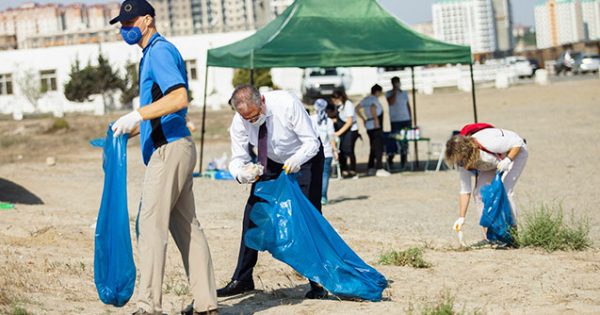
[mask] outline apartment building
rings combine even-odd
[[[536,30],[536,40],[538,48],[546,48],[571,43],[578,42],[586,39],[584,31],[584,26],[581,1],[577,0],[550,0],[537,5],[534,10]]]
[[[481,53],[494,52],[498,50],[496,24],[492,0],[436,0],[432,6],[432,13],[434,34],[437,39],[452,43],[471,46],[472,53]],[[511,14],[506,16],[511,19]]]
[[[584,38],[591,40],[600,40],[600,0],[581,0],[582,14],[582,18],[584,34]]]

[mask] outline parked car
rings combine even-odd
[[[573,72],[577,74],[591,72],[595,73],[599,71],[600,65],[600,55],[579,54],[575,59],[573,67]]]
[[[350,85],[351,81],[351,77],[348,69],[342,68],[305,68],[303,76],[303,82],[301,88],[304,102],[310,103],[318,98],[331,96],[334,90],[341,90],[345,91]]]
[[[534,73],[534,69],[532,65],[529,60],[525,57],[521,56],[511,56],[505,58],[504,63],[508,65],[518,76],[519,78],[528,77],[532,77]]]

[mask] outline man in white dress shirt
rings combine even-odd
[[[323,148],[312,126],[311,120],[303,105],[299,99],[286,91],[272,91],[262,95],[252,85],[242,85],[235,89],[230,101],[236,112],[230,127],[232,158],[228,169],[240,184],[252,184],[252,189],[245,208],[241,241],[237,266],[231,281],[224,287],[216,291],[219,297],[230,296],[254,290],[252,272],[257,260],[257,251],[245,246],[244,238],[247,230],[256,226],[249,217],[253,205],[261,199],[254,195],[255,182],[277,178],[283,170],[289,173],[297,173],[296,177],[302,191],[319,212],[321,211],[321,195],[324,158]],[[311,282],[311,290],[307,292],[306,298],[317,299],[327,297],[327,292],[318,283]],[[258,149],[258,163],[253,163],[249,151],[250,144]]]

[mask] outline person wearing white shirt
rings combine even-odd
[[[349,100],[344,91],[340,90],[335,90],[331,98],[332,103],[337,107],[337,119],[339,124],[339,128],[335,134],[340,140],[339,162],[343,177],[351,177],[357,180],[355,146],[356,142],[359,137],[358,127],[354,104]]]
[[[471,194],[473,193],[480,217],[484,208],[481,199],[481,187],[489,185],[495,176],[496,172],[503,172],[503,182],[510,204],[513,218],[516,225],[518,214],[518,209],[514,199],[514,187],[525,167],[528,157],[528,150],[524,139],[514,132],[509,130],[497,128],[485,128],[469,136],[455,135],[447,142],[445,155],[446,159],[450,164],[458,166],[460,178],[459,216],[452,229],[459,231],[464,223]],[[472,190],[471,181],[472,175],[476,177],[476,185]],[[484,239],[481,243],[486,243],[484,231]]]
[[[320,98],[315,101],[314,105],[315,113],[310,116],[314,130],[320,138],[324,151],[324,167],[322,181],[322,187],[321,204],[326,205],[328,201],[327,194],[329,183],[329,179],[331,172],[331,168],[333,159],[338,159],[337,147],[335,137],[334,125],[332,119],[328,117],[326,112],[328,105],[326,100]]]
[[[257,261],[257,251],[246,246],[244,238],[247,230],[256,226],[250,219],[250,213],[254,204],[262,200],[254,195],[255,182],[278,178],[283,169],[286,173],[296,173],[296,177],[302,191],[319,212],[321,211],[321,194],[324,157],[323,148],[314,130],[309,116],[300,100],[287,91],[272,91],[261,95],[257,89],[250,85],[242,85],[235,89],[230,101],[236,111],[230,127],[232,158],[228,169],[240,184],[253,184],[244,212],[241,242],[237,266],[230,282],[224,287],[216,291],[219,297],[230,296],[254,290],[253,269]],[[306,297],[313,299],[325,298],[327,294],[323,287],[311,281],[311,290],[307,292]],[[249,151],[250,144],[257,149],[258,163],[253,163]]]
[[[386,92],[386,96],[389,106],[391,127],[391,131],[386,138],[386,147],[387,159],[390,169],[393,167],[393,159],[398,150],[398,144],[396,140],[389,135],[399,134],[402,129],[407,129],[411,128],[411,111],[407,92],[401,89],[401,85],[399,77],[396,76],[391,78],[392,89]],[[407,161],[408,147],[408,141],[402,141],[400,147],[400,153],[401,159],[399,168],[404,169]]]
[[[381,104],[378,99],[382,93],[382,87],[376,84],[371,88],[371,94],[363,99],[360,103],[363,109],[364,114],[357,110],[357,115],[364,121],[370,144],[370,151],[368,163],[368,175],[375,175],[381,177],[391,176],[390,173],[383,169],[383,164],[382,160],[384,147],[384,142],[382,125],[383,109]]]

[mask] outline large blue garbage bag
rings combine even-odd
[[[351,297],[374,301],[380,301],[387,282],[384,276],[368,265],[352,251],[332,227],[303,194],[295,177],[283,173],[275,180],[260,182],[256,184],[255,195],[267,201],[255,203],[249,218],[258,226],[247,231],[245,238],[245,242],[248,247],[261,251],[267,250],[277,259],[289,265],[304,276],[320,284],[333,294],[343,297]]]
[[[111,128],[109,126],[103,149],[103,167],[105,175],[102,199],[96,224],[94,266],[94,279],[100,299],[105,303],[121,307],[128,302],[133,293],[136,277],[136,271],[133,259],[127,202],[126,179],[126,167],[127,157],[126,153],[127,135],[114,138]]]
[[[484,205],[482,215],[480,221],[480,225],[487,228],[487,236],[488,240],[496,240],[511,244],[513,243],[513,239],[510,233],[511,229],[514,225],[514,220],[512,216],[510,203],[507,196],[502,180],[502,173],[498,172],[490,184],[482,187],[481,190],[482,200]]]

